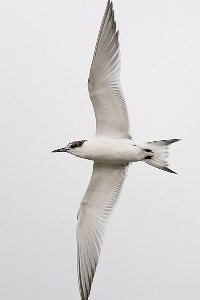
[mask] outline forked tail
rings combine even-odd
[[[168,149],[170,144],[174,143],[179,141],[181,139],[172,139],[168,140],[164,140],[156,141],[145,143],[145,149],[144,149],[147,155],[146,156],[144,159],[145,162],[150,165],[162,170],[172,173],[177,174],[177,173],[168,168],[168,164],[167,160],[168,156]]]

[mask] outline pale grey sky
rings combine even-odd
[[[52,300],[79,299],[76,271],[76,216],[80,202],[90,178],[93,163],[64,154],[56,155],[51,153],[52,149],[64,146],[70,141],[92,137],[95,131],[95,120],[87,89],[87,80],[95,44],[106,1],[102,0],[47,0],[9,0],[0,2],[0,125],[1,147],[0,163],[1,167],[0,212],[0,299],[5,300]],[[103,250],[95,277],[90,299],[100,300],[104,299],[115,300],[127,299],[146,300],[200,300],[200,191],[199,162],[200,144],[199,137],[200,83],[200,2],[196,0],[143,0],[139,1],[115,0],[114,5],[117,25],[120,30],[120,39],[122,63],[122,85],[128,106],[133,135],[137,142],[171,138],[183,138],[183,141],[171,147],[171,168],[178,172],[178,176],[171,175],[141,163],[131,166],[120,200],[109,224]]]

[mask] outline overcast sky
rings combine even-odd
[[[78,207],[91,175],[92,163],[66,154],[52,154],[51,150],[65,146],[69,141],[91,138],[95,132],[95,120],[87,89],[87,80],[95,44],[106,1],[98,0],[7,0],[0,3],[0,164],[1,181],[0,198],[0,299],[5,300],[58,300],[79,299],[76,270],[76,218]],[[122,64],[121,80],[128,107],[133,136],[137,142],[180,137],[184,140],[171,146],[170,167],[178,172],[178,176],[166,173],[142,163],[137,163],[131,166],[119,203],[110,221],[103,249],[92,288],[90,300],[120,300],[124,299],[141,300],[200,300],[200,179],[199,175],[200,163],[199,117],[200,101],[200,0],[114,0],[114,6],[117,26],[120,30],[120,40]]]

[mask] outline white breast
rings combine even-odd
[[[111,139],[99,138],[95,138],[85,142],[81,148],[79,149],[79,153],[75,154],[76,155],[83,158],[95,161],[104,162],[116,163],[120,163],[135,162],[140,160],[143,159],[141,147],[135,145],[133,141],[126,139]]]

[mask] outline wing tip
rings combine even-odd
[[[170,173],[178,175],[176,174],[178,173],[172,170],[167,167],[163,167],[163,170]]]

